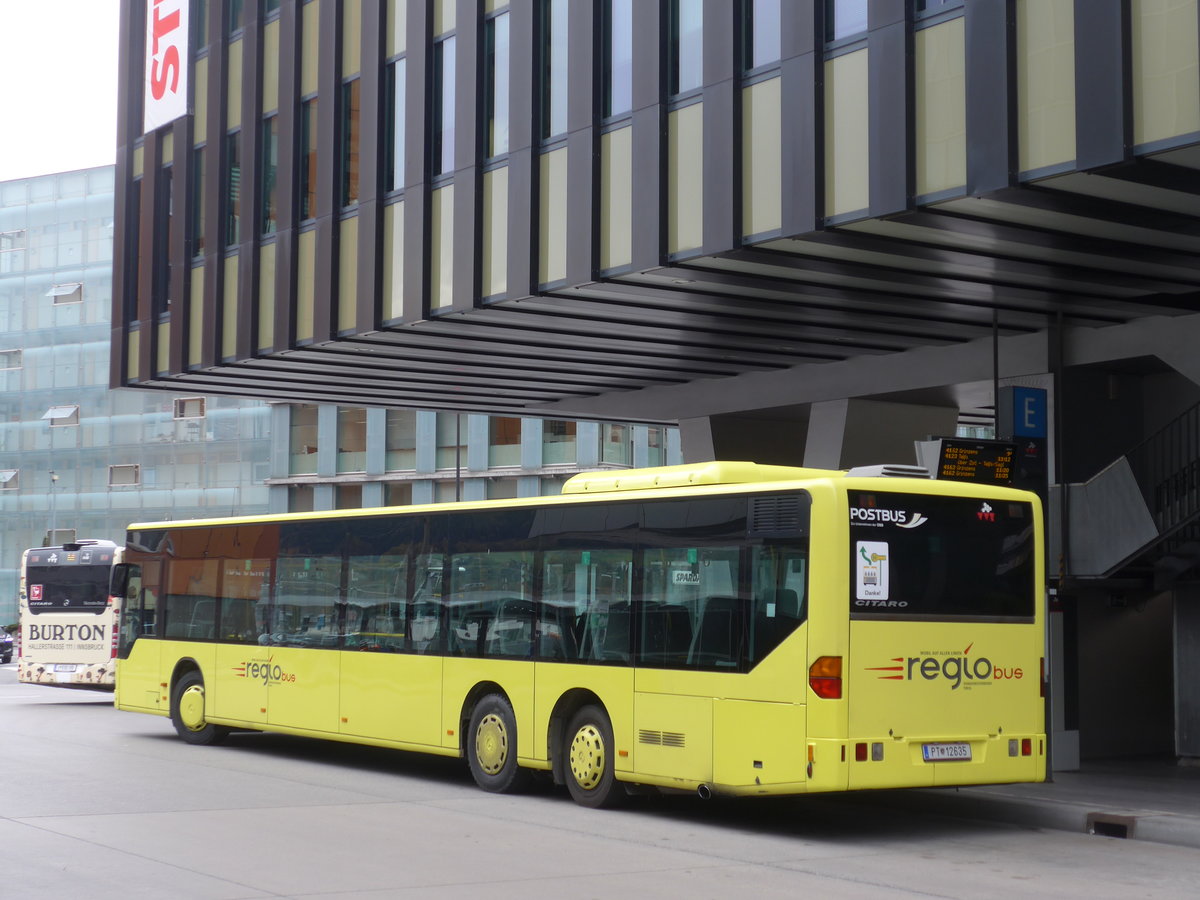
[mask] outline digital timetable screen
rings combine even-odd
[[[943,438],[938,441],[939,447],[934,475],[938,479],[952,480],[1008,486],[1012,483],[1015,452],[1015,443],[1005,441]]]

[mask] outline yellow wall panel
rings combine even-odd
[[[1131,0],[1134,133],[1135,145],[1188,134],[1200,130],[1200,48],[1198,40],[1197,0]]]
[[[404,205],[402,202],[384,206],[383,275],[383,305],[382,314],[385,321],[400,318],[403,312],[403,279],[404,267],[403,244],[404,232],[403,223]]]
[[[450,306],[453,300],[453,184],[431,192],[431,266],[430,306],[434,309]]]
[[[131,167],[134,179],[144,174],[144,146],[136,146],[133,152],[132,165]]]
[[[869,206],[868,50],[860,50],[825,62],[825,96],[826,106],[825,163],[826,215],[831,216],[862,210]]]
[[[630,265],[632,258],[632,128],[627,127],[601,135],[601,268],[605,270]]]
[[[669,142],[668,215],[668,253],[674,253],[699,247],[703,241],[703,104],[696,103],[669,114],[668,138]]]
[[[743,97],[743,234],[750,235],[779,230],[782,226],[781,186],[782,170],[781,100],[780,79],[776,77],[744,89]]]
[[[337,327],[339,332],[351,331],[355,328],[357,311],[356,306],[357,284],[358,220],[355,216],[342,220],[340,226],[337,319]]]
[[[309,230],[300,233],[298,240],[297,257],[297,304],[295,313],[295,331],[297,341],[312,340],[314,332],[315,254],[316,230]]]
[[[314,0],[302,6],[302,49],[300,91],[302,97],[317,92],[317,83],[319,36],[319,16],[321,0]]]
[[[918,196],[963,186],[966,182],[966,151],[965,20],[960,17],[940,25],[920,30],[915,34],[916,152],[916,175]]]
[[[207,114],[207,95],[208,57],[195,60],[194,71],[194,82],[192,86],[194,109],[194,127],[193,136],[195,144],[202,144],[206,138]]]
[[[1070,162],[1075,159],[1074,17],[1072,0],[1017,0],[1017,29],[1018,123],[1020,138],[1020,170],[1027,171]]]
[[[134,329],[128,330],[127,349],[127,369],[126,376],[128,380],[133,381],[138,379],[138,361],[140,353],[140,330]]]
[[[275,280],[276,246],[273,242],[262,245],[260,251],[258,314],[258,349],[269,350],[274,343]]]
[[[508,213],[508,168],[500,168],[485,173],[483,183],[483,231],[482,290],[483,296],[493,296],[505,293],[507,289]]]
[[[406,0],[387,0],[387,20],[386,55],[390,57],[406,51]]]
[[[191,274],[188,345],[187,366],[197,366],[201,364],[202,348],[201,344],[204,326],[203,315],[204,268],[202,264],[192,267]]]
[[[231,130],[241,125],[241,117],[243,82],[242,76],[243,64],[243,41],[239,39],[231,42],[228,51],[227,116],[227,130]]]
[[[236,356],[238,292],[238,281],[239,257],[235,254],[224,259],[224,284],[221,358],[230,358]]]
[[[162,322],[157,325],[157,357],[155,367],[156,374],[169,371],[170,365],[169,361],[170,349],[170,322]]]
[[[174,140],[174,132],[171,128],[163,133],[160,144],[160,158],[163,165],[173,162]]]
[[[434,0],[433,19],[433,35],[436,37],[455,28],[456,6],[456,0]]]
[[[263,76],[263,101],[262,106],[264,113],[269,113],[278,108],[279,88],[279,35],[280,27],[278,19],[265,24],[263,31],[263,50],[262,54]]]
[[[543,284],[560,280],[566,277],[567,188],[567,150],[563,148],[542,155],[540,159],[540,205],[539,282]]]
[[[361,67],[362,23],[362,0],[342,0],[343,47],[342,70],[343,78],[359,73]]]

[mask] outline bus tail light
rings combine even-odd
[[[824,699],[842,699],[842,658],[838,656],[822,656],[813,662],[810,667],[809,676],[810,687],[817,696]]]

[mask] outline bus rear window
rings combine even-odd
[[[1032,621],[1035,609],[1035,529],[1033,506],[1028,503],[896,493],[849,491],[851,617],[930,620]]]
[[[111,565],[48,566],[27,565],[27,607],[32,614],[78,612],[103,613],[107,607]]]

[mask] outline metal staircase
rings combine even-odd
[[[1200,404],[1196,405],[1153,434],[1084,484],[1071,484],[1066,499],[1069,516],[1067,531],[1071,549],[1066,572],[1074,578],[1136,580],[1161,591],[1200,566]],[[1054,491],[1051,500],[1051,523],[1057,525],[1062,491]]]

